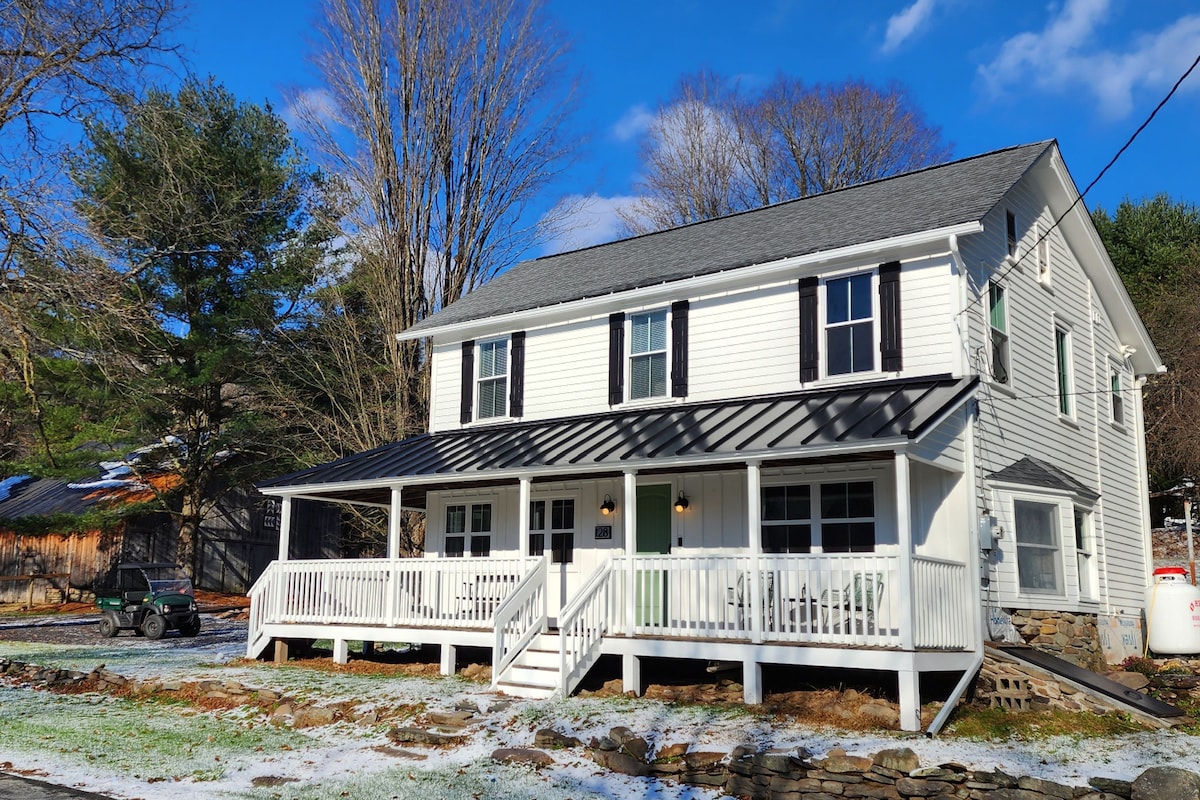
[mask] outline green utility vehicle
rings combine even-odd
[[[162,563],[120,563],[103,585],[96,588],[97,604],[101,611],[99,634],[107,639],[116,636],[121,630],[130,629],[153,640],[162,638],[168,630],[178,630],[184,637],[194,637],[199,633],[201,625],[191,580],[177,565]]]

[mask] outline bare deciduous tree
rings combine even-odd
[[[930,125],[899,83],[880,88],[860,81],[812,86],[780,74],[758,95],[748,95],[710,72],[683,78],[672,100],[662,105],[645,135],[642,148],[643,179],[638,188],[642,198],[621,211],[629,232],[640,233],[693,222],[784,200],[836,189],[945,161],[951,153],[938,128]]]
[[[526,206],[565,164],[574,144],[564,139],[562,124],[572,105],[573,84],[564,72],[565,40],[549,24],[539,0],[325,0],[320,19],[321,44],[313,57],[325,83],[321,90],[297,93],[293,104],[326,169],[341,179],[349,196],[345,269],[331,277],[311,327],[294,339],[285,394],[294,403],[294,417],[312,430],[315,459],[380,445],[424,429],[427,413],[427,368],[421,342],[396,342],[394,335],[489,279],[537,241],[540,231],[522,217]]]
[[[70,280],[54,267],[53,259],[39,257],[52,239],[65,227],[58,191],[62,190],[61,145],[54,132],[71,131],[71,124],[120,96],[143,78],[146,66],[170,51],[161,41],[173,15],[174,0],[12,0],[0,4],[0,343],[0,378],[21,382],[23,401],[20,415],[30,421],[49,461],[54,458],[41,423],[43,410],[35,382],[35,355],[41,345],[29,316],[60,292],[71,287]]]

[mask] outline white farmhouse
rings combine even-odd
[[[1013,148],[728,217],[522,263],[399,336],[427,340],[433,369],[430,432],[267,482],[259,488],[284,503],[280,554],[254,588],[248,653],[255,656],[276,637],[330,638],[341,661],[349,640],[421,642],[442,645],[444,671],[453,671],[456,646],[493,647],[495,686],[513,694],[569,694],[601,654],[620,655],[626,688],[641,690],[640,661],[648,656],[741,662],[747,703],[762,700],[764,663],[894,671],[904,729],[920,728],[919,675],[930,671],[975,673],[996,611],[1039,611],[1076,618],[1137,618],[1150,569],[1140,386],[1163,366],[1102,245],[1054,141]],[[391,512],[390,559],[288,561],[288,527],[294,498],[381,506]],[[400,509],[426,513],[426,557],[398,559]]]

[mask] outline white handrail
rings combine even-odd
[[[559,656],[561,694],[566,698],[598,658],[601,641],[608,630],[613,609],[611,589],[612,559],[606,559],[567,606],[559,613]]]
[[[547,631],[547,611],[546,582],[548,571],[547,558],[544,554],[512,592],[496,608],[494,616],[494,634],[492,686],[496,687],[504,671],[538,634]]]

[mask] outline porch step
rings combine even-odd
[[[561,681],[559,672],[560,660],[557,634],[545,633],[537,636],[524,651],[520,653],[496,683],[496,688],[509,695],[535,699],[545,699],[551,697],[559,688]]]

